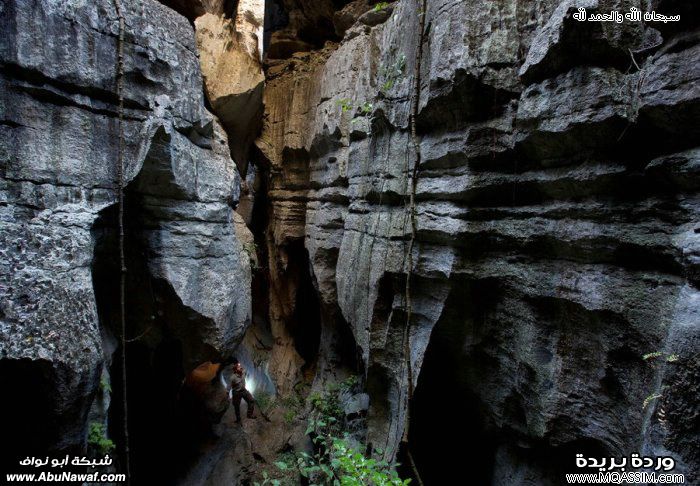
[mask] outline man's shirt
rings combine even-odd
[[[243,374],[240,375],[234,372],[231,379],[231,389],[234,393],[237,392],[241,392],[245,390],[245,380]]]

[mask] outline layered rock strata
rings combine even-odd
[[[410,365],[417,395],[442,373],[451,376],[443,401],[462,396],[448,421],[435,424],[434,430],[459,430],[467,412],[471,426],[463,428],[484,446],[480,456],[494,485],[537,477],[537,484],[557,483],[558,472],[546,458],[556,453],[571,460],[574,448],[607,455],[654,451],[674,455],[680,471],[696,478],[700,461],[692,438],[697,432],[697,398],[682,391],[697,388],[699,321],[698,125],[699,43],[692,8],[683,6],[682,21],[672,26],[626,22],[620,25],[576,22],[571,15],[583,6],[590,12],[653,8],[659,13],[676,14],[677,2],[515,1],[476,2],[443,0],[427,2],[425,30],[419,31],[421,1],[401,1],[369,10],[356,1],[319,23],[342,19],[341,40],[330,33],[324,47],[278,46],[273,33],[266,73],[264,130],[256,143],[269,167],[270,223],[268,233],[269,265],[279,287],[284,285],[289,252],[303,241],[322,308],[323,328],[350,328],[361,355],[370,397],[369,440],[395,458],[404,428],[409,389],[404,338],[406,323],[405,275],[411,273]],[[415,193],[417,222],[413,268],[409,268],[411,170],[416,156],[408,125],[414,82],[420,73],[417,132],[421,157]],[[300,26],[300,10],[291,10],[286,33]],[[432,359],[422,374],[422,363],[436,352],[449,360]],[[423,43],[420,64],[416,64],[417,43]],[[643,359],[644,354],[657,351],[662,357]],[[288,311],[289,296],[276,306]]]
[[[118,129],[117,66],[119,24],[114,2],[33,2],[18,0],[1,5],[0,186],[0,307],[0,363],[5,390],[18,389],[3,405],[2,417],[8,427],[7,441],[17,440],[17,450],[26,453],[21,444],[41,450],[82,449],[85,439],[87,412],[99,386],[103,365],[111,360],[118,321],[113,299],[118,295],[119,269],[115,240],[118,146],[123,140],[128,283],[142,278],[139,292],[127,288],[127,334],[147,349],[171,338],[180,344],[181,360],[175,366],[175,376],[207,358],[231,353],[250,320],[250,266],[234,229],[233,208],[238,198],[240,180],[228,150],[226,135],[215,118],[205,109],[201,76],[193,29],[182,16],[152,0],[121,2],[125,23],[123,89],[124,108],[123,135]],[[109,296],[98,302],[95,296],[103,291]],[[150,307],[140,307],[148,299]]]

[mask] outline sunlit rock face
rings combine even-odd
[[[22,383],[37,383],[30,394],[16,393],[11,400],[3,400],[3,427],[7,441],[36,447],[37,451],[79,449],[84,445],[87,411],[97,390],[104,360],[110,362],[118,321],[115,310],[119,276],[116,252],[96,254],[96,244],[105,250],[115,248],[115,186],[119,139],[116,89],[118,22],[113,1],[33,1],[15,0],[0,5],[0,58],[2,63],[0,105],[0,357],[2,384],[7,390]],[[250,320],[250,267],[234,231],[233,210],[239,191],[239,177],[229,153],[226,136],[218,122],[204,107],[202,83],[193,30],[185,18],[153,0],[122,2],[125,20],[124,65],[124,154],[126,201],[127,250],[135,249],[128,279],[154,284],[150,291],[129,291],[127,331],[131,339],[148,330],[148,337],[133,345],[153,349],[169,339],[179,343],[174,376],[202,360],[232,352]],[[96,303],[96,294],[103,289],[110,298]]]
[[[264,129],[256,144],[269,168],[269,266],[284,280],[289,248],[303,241],[322,311],[322,329],[349,328],[360,352],[370,398],[369,441],[395,457],[404,427],[407,402],[405,279],[411,270],[413,319],[410,325],[410,361],[417,395],[443,366],[450,366],[450,387],[435,399],[445,404],[455,395],[454,413],[434,433],[455,429],[480,438],[483,449],[475,458],[488,465],[484,476],[494,484],[557,483],[561,471],[545,458],[555,456],[569,462],[576,448],[601,455],[656,451],[675,456],[679,469],[696,478],[700,461],[687,418],[698,413],[697,397],[682,390],[696,387],[700,333],[698,160],[697,155],[700,68],[692,7],[682,6],[683,21],[671,27],[645,24],[580,25],[571,18],[579,5],[591,11],[628,10],[630,2],[514,1],[477,2],[445,0],[427,2],[422,58],[416,66],[421,4],[413,0],[397,1],[378,22],[356,1],[324,15],[325,2],[316,9],[318,25],[342,21],[321,43],[302,34],[309,13],[286,1],[288,24],[272,34],[266,74]],[[421,78],[417,126],[421,156],[416,193],[417,232],[412,269],[408,269],[410,171],[415,157],[408,124],[412,91],[417,73]],[[289,289],[269,296],[289,313]],[[440,438],[418,428],[412,438],[434,444]],[[673,14],[678,2],[657,2],[657,12]],[[679,359],[643,360],[643,355],[656,350]],[[431,422],[442,406],[429,412],[414,419]],[[444,362],[433,358],[421,375],[422,362],[432,355],[442,355]],[[460,409],[474,412],[467,424]],[[661,395],[644,407],[645,397]]]
[[[236,4],[236,10],[229,13],[223,8],[213,9],[196,18],[195,23],[197,44],[207,97],[213,109],[226,128],[230,139],[233,158],[242,172],[246,173],[248,162],[249,148],[259,129],[262,112],[262,94],[264,79],[261,63],[263,51],[263,28],[264,6],[263,0],[242,0]]]

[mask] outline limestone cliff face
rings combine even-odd
[[[3,401],[3,428],[18,452],[83,448],[88,412],[102,375],[106,381],[118,335],[118,294],[119,268],[116,247],[116,172],[119,139],[116,96],[118,20],[113,1],[13,1],[0,5],[0,84],[0,296],[0,363],[3,389],[13,397]],[[177,385],[177,376],[201,361],[233,351],[250,320],[250,266],[235,232],[233,207],[238,198],[240,180],[220,124],[204,107],[202,80],[193,29],[183,17],[153,0],[122,2],[125,20],[124,65],[124,142],[127,279],[127,339],[132,339],[134,383],[173,348],[169,378]],[[132,400],[149,400],[161,377],[155,369],[152,383],[136,393]]]
[[[236,3],[236,10],[228,13],[223,5],[218,9],[212,7],[204,14],[195,19],[197,46],[205,84],[206,95],[214,111],[219,117],[226,128],[230,138],[232,155],[242,173],[246,173],[249,160],[249,148],[259,130],[262,111],[262,96],[264,77],[261,64],[262,52],[264,4],[263,0],[242,0]]]
[[[180,405],[182,376],[203,361],[235,354],[248,366],[253,384],[303,407],[292,394],[355,374],[362,378],[343,405],[356,437],[405,463],[404,434],[426,484],[448,484],[468,473],[475,484],[559,484],[575,453],[610,457],[634,453],[671,455],[690,485],[700,477],[699,408],[700,356],[700,128],[700,35],[695,4],[673,0],[399,0],[387,3],[370,0],[122,0],[125,24],[124,104],[125,230],[128,385],[134,478],[143,483],[213,484],[249,481],[261,463],[273,464],[280,452],[310,448],[302,410],[290,418],[282,406],[272,407],[272,421],[233,426],[230,409],[211,440],[211,417]],[[118,101],[116,88],[119,23],[113,0],[9,0],[0,5],[0,387],[13,398],[0,401],[2,431],[20,454],[84,450],[87,424],[104,422],[121,448],[119,406],[122,385],[119,364],[119,269],[117,238]],[[572,16],[580,6],[593,13],[633,8],[681,15],[681,23],[578,23]],[[228,402],[215,381],[208,387],[220,413]]]
[[[421,1],[402,0],[382,8],[357,0],[337,10],[321,2],[318,24],[337,26],[315,45],[302,35],[309,15],[304,2],[284,2],[289,23],[272,37],[266,69],[264,128],[256,143],[268,168],[269,225],[267,233],[273,325],[294,312],[297,273],[289,270],[289,257],[303,244],[321,307],[322,330],[349,328],[358,348],[370,398],[369,440],[394,458],[404,427],[409,385],[404,348],[406,274],[411,273],[410,365],[415,389],[412,435],[431,449],[442,433],[484,445],[477,455],[494,484],[546,484],[558,482],[554,457],[570,458],[577,449],[608,455],[655,451],[674,455],[681,471],[698,474],[697,397],[684,391],[697,390],[700,310],[699,265],[698,135],[700,55],[694,7],[666,1],[647,3],[555,0],[482,2],[439,0],[426,2],[424,32],[420,32]],[[571,16],[580,5],[592,12],[635,6],[684,18],[673,26],[628,22],[617,26],[575,22]],[[420,75],[416,136],[421,156],[415,192],[417,232],[409,269],[411,171],[416,157],[409,128],[413,84]],[[280,325],[275,337],[281,349],[290,348],[292,340]],[[644,361],[643,354],[660,350],[664,357]],[[450,452],[441,447],[442,465],[451,463]],[[425,446],[417,445],[416,456],[431,457]]]

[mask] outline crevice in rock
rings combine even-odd
[[[485,83],[475,76],[468,73],[462,69],[457,69],[452,80],[436,80],[429,87],[430,96],[425,105],[421,107],[416,120],[418,133],[428,132],[436,126],[444,127],[449,130],[458,130],[463,129],[470,123],[481,122],[502,116],[507,108],[508,101],[518,97],[519,93],[496,88]]]
[[[298,275],[297,286],[293,313],[287,325],[293,339],[297,351],[304,360],[304,364],[302,368],[302,373],[313,370],[317,361],[320,341],[321,325],[320,306],[316,290],[313,285],[309,267],[308,251],[303,247],[303,241],[296,240],[286,248],[289,265],[293,267],[290,271]]]
[[[409,444],[422,479],[426,485],[445,484],[469,470],[471,484],[479,485],[491,484],[496,437],[488,427],[482,412],[479,398],[472,389],[468,376],[473,365],[470,359],[462,352],[471,327],[464,324],[478,320],[479,309],[475,305],[477,298],[463,299],[446,303],[452,308],[454,320],[447,318],[437,323],[431,334],[411,406],[411,418]],[[464,292],[463,297],[474,293],[474,288]],[[411,477],[410,469],[404,468],[405,477]]]
[[[199,447],[209,434],[211,423],[199,404],[187,402],[183,396],[182,382],[186,374],[199,363],[221,357],[207,337],[217,331],[212,321],[184,304],[169,282],[153,274],[153,259],[158,253],[159,228],[167,222],[161,212],[168,206],[169,197],[179,197],[179,189],[168,180],[171,176],[158,161],[158,152],[164,139],[157,137],[139,175],[125,189],[125,257],[127,269],[126,289],[126,348],[127,386],[132,479],[138,484],[169,483],[184,473],[197,456]],[[99,319],[105,342],[115,342],[119,335],[119,271],[117,237],[117,204],[102,209],[92,228],[95,250],[92,266],[93,282]],[[109,430],[118,447],[122,445],[122,389],[120,360],[114,359],[110,370],[112,395],[109,413]],[[105,349],[114,349],[113,358],[125,351],[119,346],[105,344]]]
[[[97,87],[76,84],[70,80],[52,78],[39,71],[12,63],[2,63],[0,67],[0,73],[9,80],[13,80],[24,83],[21,89],[35,96],[52,103],[69,106],[74,106],[109,116],[116,116],[118,100],[111,86]],[[148,110],[148,107],[135,100],[126,98],[124,102],[125,108],[133,110]],[[91,105],[86,105],[84,100],[89,100]]]
[[[0,471],[17,472],[18,462],[28,456],[40,457],[47,454],[79,454],[84,452],[81,447],[67,444],[81,444],[88,412],[87,406],[80,393],[86,390],[96,377],[90,376],[78,377],[71,373],[70,369],[62,364],[40,359],[0,359],[0,386],[3,391],[3,398],[0,402],[0,425],[7,450],[0,459]],[[60,399],[67,396],[72,398]]]

